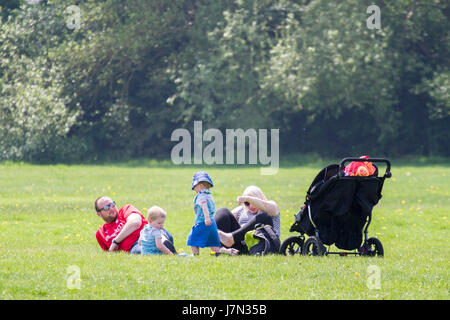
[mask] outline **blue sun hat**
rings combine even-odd
[[[211,178],[207,172],[203,171],[199,171],[194,174],[192,182],[192,191],[196,185],[201,182],[208,182],[213,188],[213,183]]]

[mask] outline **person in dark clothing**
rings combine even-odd
[[[277,204],[273,201],[267,199],[261,189],[255,186],[249,186],[244,191],[242,195],[237,198],[239,206],[230,211],[228,208],[221,208],[217,210],[214,217],[217,225],[220,240],[223,246],[236,249],[241,253],[246,253],[247,248],[244,242],[245,234],[249,231],[254,229],[257,224],[272,225],[279,238],[280,234],[280,211]]]

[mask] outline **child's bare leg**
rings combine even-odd
[[[199,253],[199,248],[197,247],[190,247],[192,248],[192,252],[194,255],[198,255]]]

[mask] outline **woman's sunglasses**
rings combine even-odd
[[[244,201],[244,205],[248,207],[249,205],[250,207],[250,203],[246,201],[245,203]]]

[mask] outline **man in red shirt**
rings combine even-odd
[[[131,249],[135,247],[139,249],[137,244],[140,234],[140,232],[147,223],[143,215],[134,207],[128,204],[119,209],[116,206],[115,202],[110,198],[106,196],[103,196],[96,199],[95,204],[95,208],[97,215],[103,219],[106,223],[101,226],[97,231],[96,236],[98,242],[101,248],[106,251],[115,251],[119,250],[134,253],[141,253]]]

